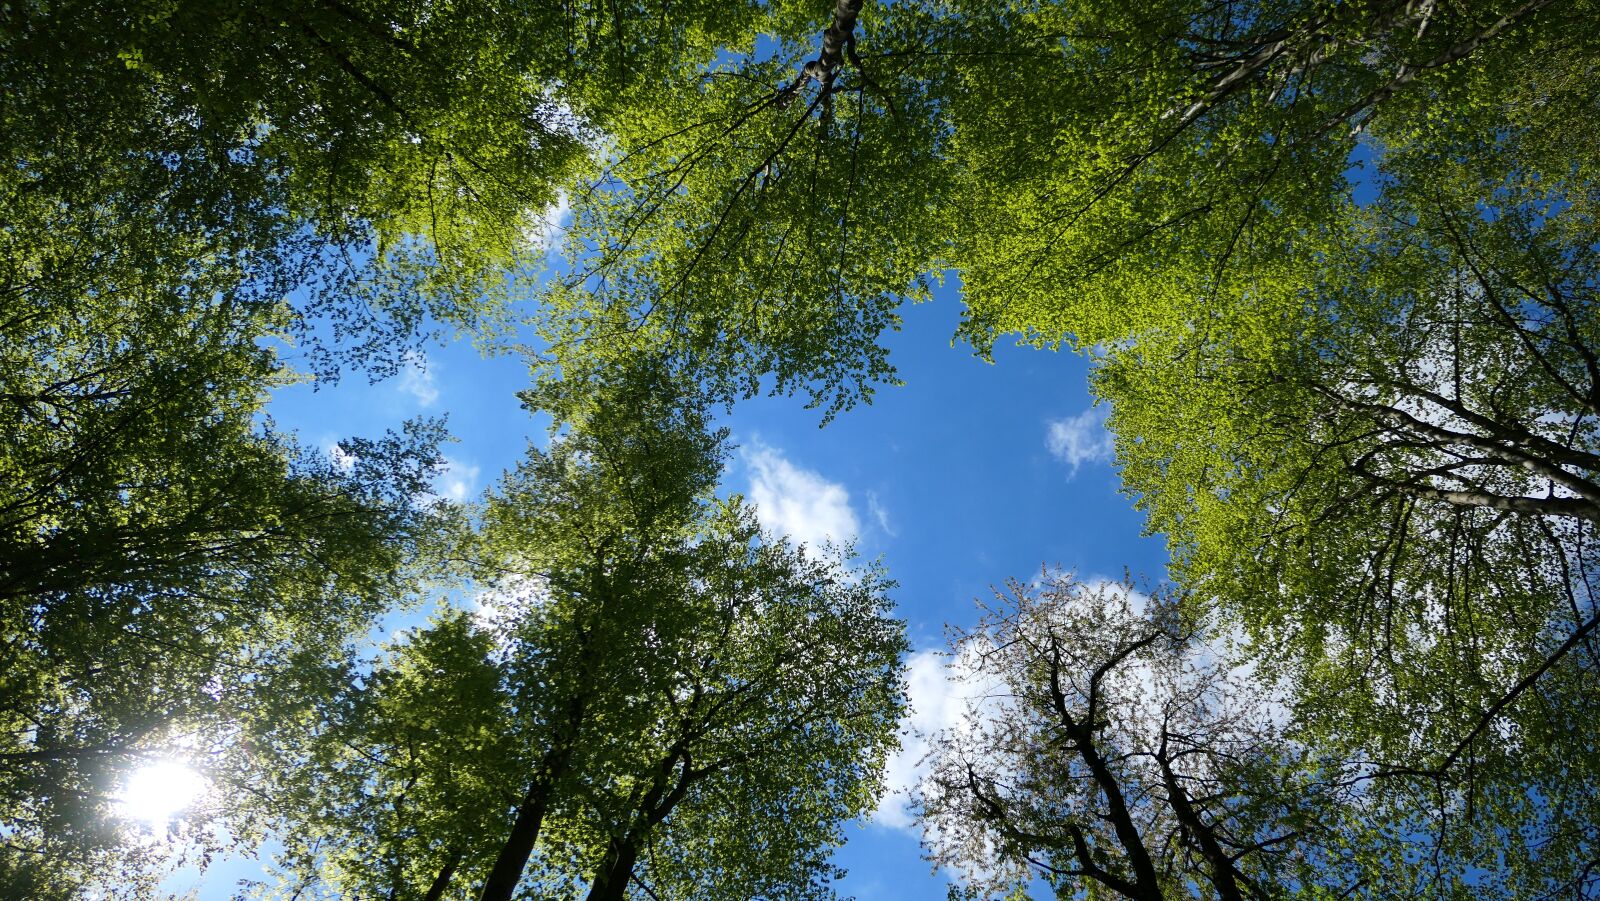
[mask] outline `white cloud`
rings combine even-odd
[[[426,355],[421,353],[408,356],[400,372],[399,390],[412,396],[422,408],[426,408],[431,406],[438,400],[440,393],[436,385],[433,364]]]
[[[1068,464],[1075,475],[1080,466],[1086,463],[1102,463],[1111,461],[1114,450],[1112,435],[1106,428],[1107,413],[1104,407],[1092,408],[1077,415],[1048,422],[1046,445],[1053,456]]]
[[[872,816],[874,822],[888,827],[911,830],[916,829],[910,808],[913,792],[925,771],[922,762],[930,747],[928,737],[940,731],[955,727],[960,721],[965,708],[959,692],[959,687],[947,663],[947,655],[934,651],[920,651],[911,655],[907,662],[906,676],[910,709],[901,722],[901,747],[887,762],[885,770],[885,792]]]
[[[860,533],[859,520],[850,505],[849,493],[841,484],[828,481],[818,473],[796,467],[778,451],[757,442],[743,456],[751,476],[749,498],[762,525],[773,532],[787,536],[795,542],[815,547],[826,541],[842,544],[854,541]]]
[[[572,213],[569,195],[564,190],[558,193],[556,201],[544,209],[525,230],[525,238],[538,249],[542,249],[547,254],[558,252],[563,238],[572,221]]]
[[[348,451],[337,441],[329,441],[324,443],[324,450],[326,455],[335,468],[342,472],[347,473],[352,472],[359,459],[357,455]]]
[[[880,530],[889,537],[895,537],[899,534],[892,524],[887,510],[881,503],[876,493],[868,491],[867,496],[868,510],[876,522]]]
[[[901,747],[885,765],[885,792],[872,816],[872,821],[883,826],[908,830],[920,835],[920,826],[912,819],[911,804],[918,785],[927,773],[924,761],[937,734],[975,729],[999,713],[996,706],[1007,702],[993,676],[979,675],[976,645],[966,644],[957,658],[943,652],[928,650],[913,653],[907,661],[906,676],[910,709],[900,724]]]
[[[459,503],[464,501],[475,492],[480,466],[467,464],[461,461],[446,457],[444,467],[435,478],[435,487],[439,496]]]

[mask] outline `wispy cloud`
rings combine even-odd
[[[1113,437],[1106,427],[1107,411],[1103,406],[1086,410],[1078,415],[1047,422],[1046,445],[1053,456],[1070,466],[1072,475],[1076,475],[1080,466],[1090,463],[1105,463],[1111,461],[1114,451]]]
[[[556,201],[544,209],[526,230],[525,235],[526,239],[547,254],[555,253],[560,250],[561,242],[572,221],[572,212],[569,195],[563,190],[557,196]]]
[[[435,478],[435,489],[440,497],[460,503],[464,501],[475,492],[481,468],[446,456],[444,466]]]
[[[436,383],[434,363],[424,354],[411,354],[401,369],[398,387],[401,392],[411,395],[422,408],[430,407],[438,400],[440,393]]]
[[[868,512],[873,517],[881,531],[890,538],[895,537],[899,534],[891,522],[888,511],[882,504],[876,493],[869,491],[867,495]]]
[[[816,472],[795,466],[779,451],[757,442],[742,455],[752,477],[748,496],[762,525],[775,533],[786,535],[796,543],[817,546],[826,541],[842,544],[854,541],[860,533],[860,523],[850,504],[849,493],[841,484],[829,481]]]

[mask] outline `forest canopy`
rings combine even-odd
[[[43,898],[156,896],[171,848],[130,838],[112,788],[141,760],[202,755],[218,802],[164,839],[195,858],[270,845],[276,866],[264,898],[832,898],[843,826],[874,811],[907,713],[906,632],[885,561],[785,539],[725,484],[732,445],[719,417],[761,394],[798,398],[824,426],[900,384],[888,347],[907,306],[948,290],[962,305],[955,341],[988,358],[1002,341],[1088,358],[1125,494],[1171,551],[1171,566],[1145,582],[1095,583],[1056,572],[1004,585],[950,644],[950,671],[992,692],[936,734],[916,802],[926,854],[973,897],[1600,897],[1600,618],[1591,566],[1600,519],[1599,11],[1587,0],[971,3],[961,0],[628,4],[300,0],[252,4],[36,0],[0,6],[0,895]],[[478,498],[438,496],[446,423],[428,419],[321,448],[273,424],[272,399],[289,385],[392,378],[436,342],[457,337],[526,362],[527,455]]]

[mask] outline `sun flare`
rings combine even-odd
[[[164,829],[174,817],[194,803],[207,788],[207,782],[203,776],[183,764],[173,761],[165,760],[151,763],[132,773],[117,797],[118,810],[123,816],[144,822],[155,830]]]

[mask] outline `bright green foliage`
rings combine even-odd
[[[1042,29],[1043,34],[1110,35],[1081,60],[1085,80],[1070,86],[1038,69],[1009,82],[1022,94],[1062,84],[1062,101],[1010,106],[1006,128],[978,132],[1009,154],[966,168],[1003,193],[977,210],[1012,209],[987,228],[997,252],[963,269],[974,335],[1020,332],[1042,342],[1104,343],[1097,390],[1110,404],[1126,485],[1174,545],[1179,578],[1248,631],[1293,694],[1310,742],[1341,759],[1366,759],[1380,776],[1369,792],[1388,812],[1431,811],[1426,830],[1458,868],[1482,867],[1480,893],[1564,894],[1582,887],[1600,812],[1592,793],[1600,758],[1581,723],[1596,716],[1594,695],[1577,690],[1600,669],[1590,558],[1600,485],[1596,442],[1595,153],[1592,118],[1593,31],[1566,19],[1582,6],[1458,10],[1399,4],[1274,11],[1233,27],[1261,34],[1289,21],[1284,54],[1247,89],[1213,99],[1166,83],[1213,49],[1149,36],[1205,32],[1180,19],[1143,19],[1120,30],[1081,21]],[[1333,47],[1312,66],[1303,49],[1339,31],[1310,26],[1321,16],[1354,16],[1364,39]],[[1373,200],[1354,204],[1343,171],[1360,121]],[[1060,114],[1048,127],[1080,137],[1065,145],[1026,129],[1030,110]],[[1221,87],[1238,62],[1198,68],[1184,85]],[[1080,118],[1086,96],[1130,109],[1127,119]],[[1412,24],[1386,32],[1362,17],[1404,14]],[[1058,158],[1086,168],[1081,178],[1051,179]],[[1419,65],[1459,46],[1471,53],[1437,69]],[[974,103],[1002,107],[974,79]],[[1173,126],[1196,108],[1200,117],[1177,133]]]
[[[464,548],[480,589],[478,621],[454,612],[402,640],[347,702],[308,712],[309,738],[285,740],[286,756],[275,765],[311,804],[271,800],[284,834],[295,836],[279,892],[318,885],[335,897],[394,891],[397,898],[420,898],[449,864],[443,898],[491,897],[504,860],[522,893],[589,891],[594,898],[617,897],[638,879],[675,898],[828,897],[828,856],[843,822],[870,809],[903,703],[898,677],[903,626],[888,616],[887,583],[875,568],[852,573],[838,560],[813,558],[761,535],[747,508],[711,496],[724,454],[722,434],[707,432],[703,401],[655,368],[637,367],[531,392],[556,411],[563,428],[547,450],[537,450],[489,496],[480,531]]]
[[[272,355],[253,340],[277,324],[275,308],[228,296],[173,311],[168,294],[150,298],[128,295],[118,306],[5,306],[0,355],[0,543],[0,801],[10,857],[38,854],[65,879],[96,876],[97,852],[124,844],[126,826],[109,815],[115,784],[143,759],[164,754],[225,750],[236,718],[278,689],[280,677],[333,654],[378,611],[410,594],[404,574],[431,515],[410,503],[426,484],[439,434],[429,425],[381,442],[345,441],[357,461],[346,470],[302,451],[258,420],[266,388],[284,377]],[[107,869],[98,874],[114,885],[129,877]]]
[[[242,776],[258,796],[271,799],[261,822],[270,827],[288,816],[295,828],[280,831],[279,884],[267,887],[283,895],[334,887],[346,897],[421,898],[436,881],[465,886],[474,884],[494,852],[500,811],[524,761],[508,724],[515,716],[491,636],[461,612],[445,612],[426,627],[406,633],[368,673],[348,666],[327,674],[342,687],[334,697],[306,696],[296,716],[264,718],[249,730],[262,755]]]
[[[9,260],[37,264],[62,222],[79,227],[78,254],[126,254],[131,246],[176,255],[179,236],[197,236],[232,249],[249,277],[284,276],[274,292],[302,288],[299,329],[320,374],[332,373],[343,359],[393,367],[420,334],[440,326],[491,331],[503,317],[516,278],[541,262],[540,227],[562,184],[582,166],[596,132],[636,79],[660,80],[670,68],[697,63],[744,22],[739,8],[699,3],[624,8],[466,2],[449,4],[314,0],[262,4],[147,2],[12,3],[0,15],[0,158],[0,218],[8,222]],[[170,290],[186,292],[202,273],[163,270]],[[131,231],[130,210],[147,236]],[[124,287],[105,274],[101,285]]]
[[[541,586],[536,604],[511,610],[503,627],[522,650],[511,654],[519,708],[531,716],[522,736],[536,748],[569,743],[573,752],[556,784],[563,816],[542,835],[545,878],[627,888],[629,872],[670,892],[705,897],[791,896],[825,888],[824,863],[840,823],[870,808],[900,708],[897,662],[903,646],[900,624],[887,618],[886,582],[872,570],[852,577],[839,562],[811,559],[761,536],[738,501],[711,501],[708,494],[721,470],[722,434],[707,434],[703,409],[692,390],[637,365],[618,376],[553,388],[566,391],[583,384],[588,407],[546,454],[534,452],[490,503],[485,531],[498,568]],[[750,841],[757,822],[766,841]]]
[[[577,274],[546,297],[557,314],[545,332],[557,362],[655,347],[700,364],[725,395],[804,390],[830,414],[895,378],[879,341],[903,298],[925,298],[930,280],[956,271],[967,308],[960,335],[982,350],[1007,333],[1044,346],[1084,347],[1208,318],[1238,296],[1267,293],[1317,262],[1318,236],[1342,229],[1353,188],[1347,173],[1361,133],[1420,159],[1486,150],[1508,120],[1530,130],[1550,120],[1584,122],[1593,105],[1579,82],[1594,56],[1588,5],[1508,2],[1461,7],[1430,2],[1221,4],[1186,2],[1034,4],[923,3],[855,6],[847,0],[831,11],[774,6],[761,44],[732,46],[699,76],[672,81],[613,122],[602,174],[573,197],[578,220],[567,246]],[[1593,143],[1579,128],[1559,127],[1542,140],[1550,159]],[[1427,165],[1392,165],[1382,148],[1375,154],[1400,185],[1427,181]],[[846,48],[833,58],[815,48],[832,23]]]
[[[1593,184],[1575,167],[1567,178],[1533,176],[1547,163],[1549,136],[1507,135],[1496,167],[1470,155],[1453,165],[1397,147],[1394,164],[1418,167],[1417,181],[1392,183],[1374,206],[1347,211],[1348,229],[1318,244],[1319,268],[1302,273],[1293,292],[1227,310],[1206,330],[1176,326],[1107,353],[1096,387],[1111,403],[1125,481],[1176,549],[1178,575],[1230,609],[1277,662],[1324,746],[1366,755],[1381,770],[1404,770],[1384,784],[1402,806],[1436,806],[1439,837],[1517,891],[1566,893],[1592,856],[1600,811],[1591,788],[1600,772],[1600,751],[1580,723],[1597,715],[1595,696],[1577,688],[1600,673],[1592,554],[1600,501],[1600,384]],[[1496,172],[1506,159],[1527,162],[1527,177],[1504,183]]]
[[[576,221],[567,239],[576,272],[545,293],[552,314],[543,329],[556,364],[644,352],[674,355],[697,366],[719,397],[729,400],[769,389],[778,393],[804,392],[829,415],[870,395],[874,385],[895,379],[878,337],[898,327],[901,298],[925,299],[938,272],[941,222],[936,210],[947,198],[939,159],[945,143],[937,96],[889,61],[878,61],[817,83],[796,76],[828,20],[818,5],[781,4],[770,10],[763,42],[731,45],[717,62],[692,78],[657,85],[607,124],[610,150],[601,172],[573,194]],[[892,13],[871,5],[861,12],[861,40],[876,41]]]
[[[0,15],[0,592],[0,798],[7,813],[0,877],[32,894],[70,894],[118,836],[104,815],[112,765],[185,737],[216,752],[219,777],[264,794],[241,828],[296,823],[284,866],[334,893],[506,898],[525,870],[539,887],[617,897],[631,879],[692,896],[825,895],[822,865],[840,820],[864,809],[901,702],[893,673],[901,647],[878,570],[807,557],[758,535],[740,502],[713,498],[723,450],[705,407],[765,390],[806,393],[826,418],[895,379],[880,339],[946,273],[958,274],[968,310],[960,333],[982,352],[1003,334],[1048,347],[1096,348],[1128,485],[1173,545],[1191,603],[1254,638],[1294,702],[1296,748],[1276,734],[1214,731],[1203,694],[1168,694],[1204,739],[1251,746],[1246,762],[1209,754],[1240,837],[1299,817],[1273,778],[1320,803],[1316,781],[1358,760],[1362,793],[1329,800],[1315,855],[1252,878],[1284,884],[1378,869],[1400,839],[1427,838],[1453,874],[1482,867],[1482,892],[1573,894],[1597,853],[1596,614],[1589,563],[1600,510],[1600,370],[1595,361],[1595,10],[1591,2],[1020,3],[532,4],[288,0],[272,3],[11,3]],[[354,361],[381,375],[438,327],[493,333],[544,254],[535,234],[566,190],[577,216],[566,241],[573,272],[543,292],[541,385],[526,398],[566,430],[504,481],[457,550],[501,614],[488,626],[450,612],[359,666],[346,646],[376,612],[415,593],[405,566],[428,543],[429,513],[415,506],[438,435],[426,427],[387,442],[345,445],[360,460],[350,473],[301,453],[260,423],[263,392],[285,378],[267,344],[295,340],[317,376]],[[1083,814],[1097,804],[1026,743],[999,748],[1044,773],[1033,788]],[[1160,886],[1220,884],[1193,857],[1170,861]],[[1021,696],[1039,696],[1038,657],[1003,661]],[[959,828],[986,835],[983,803],[947,808]],[[1355,203],[1351,156],[1364,157],[1372,196]],[[1156,802],[1148,821],[1181,845],[1184,832]],[[1033,630],[1027,598],[994,629]]]
[[[675,354],[729,397],[762,389],[806,390],[831,413],[893,377],[878,342],[898,303],[945,267],[959,275],[968,315],[960,333],[981,350],[1006,334],[1046,347],[1097,348],[1129,487],[1174,544],[1183,583],[1276,655],[1278,675],[1303,708],[1304,738],[1387,773],[1373,793],[1389,811],[1432,809],[1431,836],[1456,867],[1488,870],[1484,891],[1565,892],[1593,857],[1595,753],[1590,740],[1558,738],[1594,711],[1576,687],[1594,675],[1596,624],[1588,562],[1597,513],[1595,262],[1594,30],[1590,3],[1416,3],[903,4],[832,13],[854,52],[802,71],[824,23],[773,10],[772,45],[732,55],[646,109],[643,128],[620,131],[604,180],[576,198],[575,281],[552,291],[551,358],[566,369],[642,350]],[[854,229],[850,248],[882,263],[857,282],[847,262],[811,261],[797,284],[782,265],[823,242],[791,244],[794,196],[838,208],[833,126],[874,119],[895,130],[859,190],[888,224]],[[830,273],[848,289],[819,307],[810,293]]]
[[[1486,142],[1503,123],[1499,107],[1508,91],[1521,91],[1528,61],[1557,53],[1593,59],[1586,4],[1506,3],[1462,5],[1423,3],[1097,3],[958,5],[949,12],[949,38],[932,48],[948,54],[954,156],[964,180],[954,199],[959,247],[950,259],[961,270],[970,315],[962,333],[982,347],[1008,332],[1041,344],[1087,346],[1177,322],[1202,322],[1234,297],[1272,291],[1273,281],[1316,264],[1305,243],[1341,219],[1352,189],[1345,172],[1361,131],[1388,143],[1401,134],[1429,155],[1455,154],[1464,134]]]
[[[621,897],[631,875],[662,897],[727,898],[831,898],[829,855],[842,841],[839,825],[871,811],[901,705],[896,673],[903,642],[900,623],[887,617],[889,584],[877,568],[849,574],[838,560],[816,559],[760,535],[749,511],[731,505],[717,513],[697,547],[690,588],[676,601],[674,615],[687,617],[684,628],[652,628],[653,683],[631,701],[642,715],[638,731],[602,737],[618,762],[571,834],[576,858],[589,862],[591,898]]]

